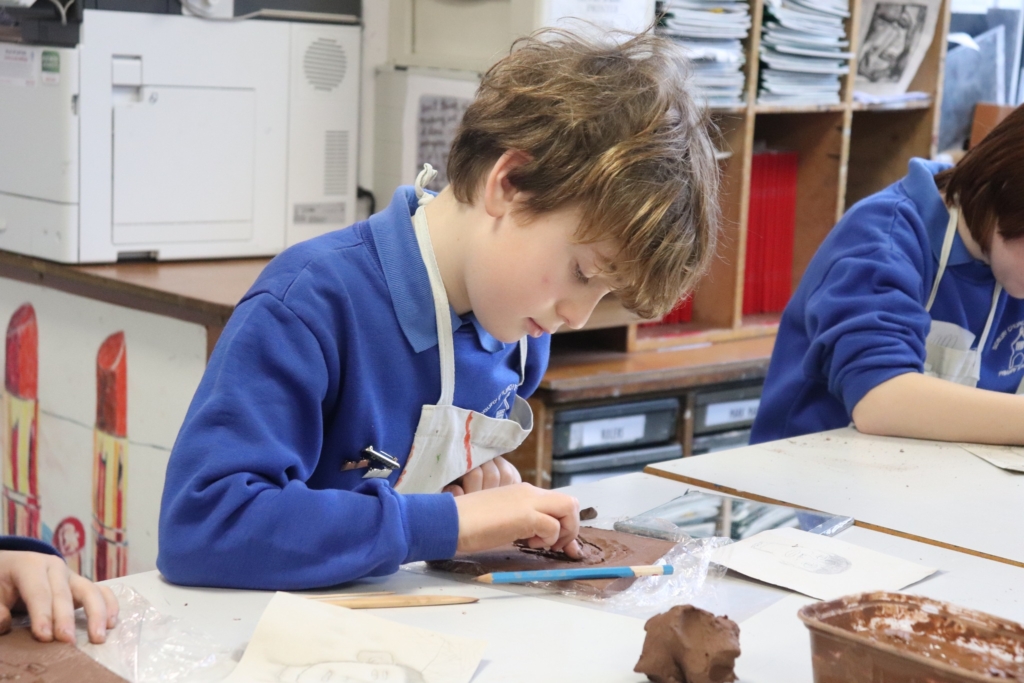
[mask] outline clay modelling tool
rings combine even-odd
[[[498,584],[535,582],[540,581],[555,581],[601,579],[630,578],[645,576],[669,575],[673,573],[673,567],[668,565],[647,565],[645,566],[596,567],[510,572],[498,572],[490,573],[477,577],[477,581],[485,583]]]
[[[336,598],[316,601],[318,602],[340,606],[352,609],[364,609],[410,607],[434,606],[468,604],[477,602],[479,598],[460,596],[438,595],[379,595],[381,596]]]

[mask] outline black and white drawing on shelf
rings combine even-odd
[[[861,48],[857,66],[857,74],[872,82],[898,83],[901,79],[916,45],[921,40],[927,15],[927,7],[919,4],[889,3],[880,3],[875,6],[867,36]]]
[[[939,0],[915,0],[911,2],[896,2],[877,0],[864,0],[859,31],[859,48],[857,52],[855,90],[875,96],[894,96],[906,93],[933,41],[939,10]]]

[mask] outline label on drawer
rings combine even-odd
[[[569,449],[573,450],[601,446],[606,446],[630,443],[642,439],[645,431],[646,415],[633,415],[622,417],[587,421],[574,423],[570,426]]]
[[[739,422],[746,422],[751,421],[755,418],[760,402],[760,398],[727,402],[707,405],[705,426],[711,427]]]

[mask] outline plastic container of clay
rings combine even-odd
[[[884,592],[848,596],[832,601],[812,604],[800,609],[798,616],[811,632],[812,659],[815,683],[967,683],[1024,680],[1024,625],[925,597]]]

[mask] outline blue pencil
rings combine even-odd
[[[673,567],[668,565],[648,565],[644,566],[598,567],[512,572],[498,572],[490,573],[477,577],[477,581],[485,583],[498,584],[531,582],[621,578],[647,576],[668,575],[673,573]]]

